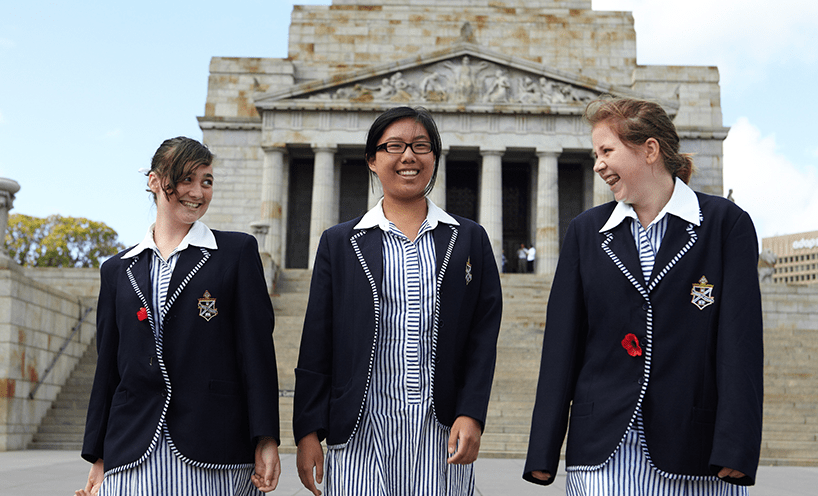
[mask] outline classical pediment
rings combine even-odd
[[[402,104],[422,105],[439,112],[468,110],[474,112],[580,113],[587,102],[605,93],[628,95],[628,89],[618,88],[581,76],[554,70],[527,60],[506,56],[471,43],[460,43],[445,50],[337,75],[325,80],[307,82],[276,92],[257,95],[254,102],[260,110],[287,109],[380,109]]]

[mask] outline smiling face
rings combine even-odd
[[[391,154],[384,150],[379,150],[368,158],[368,166],[378,177],[382,185],[384,193],[384,200],[390,202],[409,202],[424,199],[426,186],[430,181],[434,172],[435,160],[434,152],[423,154],[416,154],[408,145],[402,154]],[[391,142],[401,142],[406,143],[427,142],[432,141],[425,127],[413,118],[408,117],[395,121],[386,128],[378,141],[378,145]]]
[[[593,149],[596,156],[594,171],[600,175],[613,193],[616,200],[631,204],[638,205],[652,196],[651,190],[657,179],[654,168],[649,164],[650,150],[649,144],[628,146],[622,141],[607,120],[594,125],[592,132]]]
[[[213,195],[213,170],[211,165],[199,165],[189,175],[181,179],[176,185],[176,192],[167,192],[167,185],[168,181],[152,172],[149,177],[148,184],[156,199],[157,211],[157,224],[169,225],[173,228],[186,229],[206,213]]]

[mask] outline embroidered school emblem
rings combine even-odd
[[[467,285],[472,281],[473,277],[471,272],[472,270],[472,266],[470,262],[470,256],[467,260],[465,268],[465,277],[466,285]]]
[[[691,292],[692,298],[691,302],[701,310],[714,303],[714,298],[712,295],[713,285],[709,284],[705,276],[702,276],[698,282],[698,284],[693,284]]]
[[[203,318],[207,321],[218,315],[218,311],[216,307],[216,298],[212,298],[210,293],[206,290],[202,298],[198,299],[198,304],[199,316]]]

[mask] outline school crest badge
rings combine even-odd
[[[713,289],[713,285],[709,284],[706,277],[702,276],[698,282],[698,284],[693,284],[691,292],[692,298],[691,303],[692,303],[701,310],[710,305],[713,304],[715,299],[712,294]]]
[[[207,321],[209,321],[219,313],[216,307],[216,298],[212,298],[210,293],[206,290],[202,298],[198,299],[198,304],[199,316],[203,318]]]
[[[472,270],[472,266],[470,262],[470,256],[467,260],[465,268],[465,277],[466,285],[467,285],[472,281],[473,277],[471,272]]]

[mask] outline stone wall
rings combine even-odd
[[[86,294],[96,292],[90,272],[76,269],[48,269],[47,282],[40,282],[29,276],[36,271],[23,269],[7,258],[0,257],[0,451],[25,449],[42,419],[95,333],[95,312],[91,311],[48,375],[44,377],[45,372],[88,307],[96,305],[96,298]],[[44,379],[31,400],[29,394],[40,379]],[[71,294],[65,291],[76,291],[81,294]],[[57,289],[61,285],[65,290]]]

